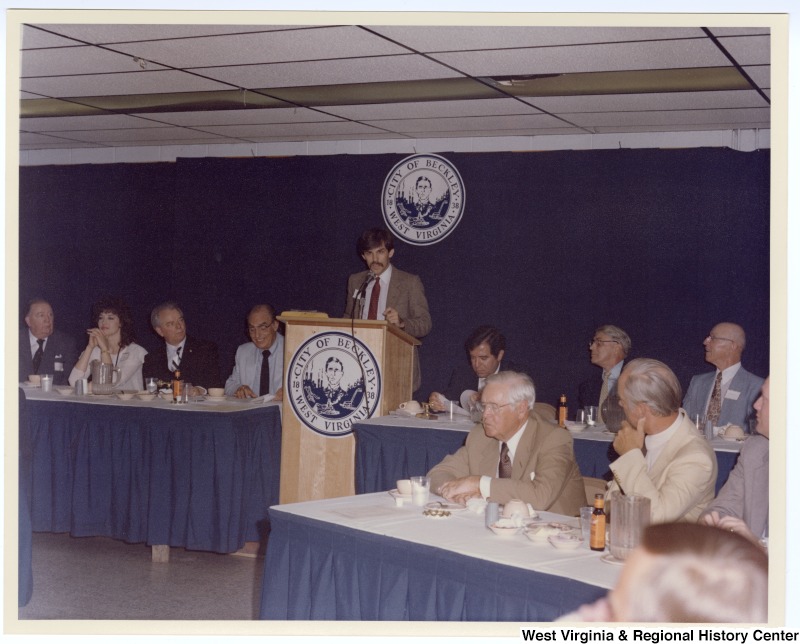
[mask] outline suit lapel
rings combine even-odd
[[[399,299],[400,293],[399,294],[400,288],[399,270],[393,266],[387,294],[386,307],[389,308],[397,308],[396,303]]]

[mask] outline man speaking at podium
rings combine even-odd
[[[374,228],[363,232],[357,243],[358,254],[366,264],[368,270],[349,275],[347,291],[347,304],[344,316],[348,318],[385,320],[401,329],[413,337],[422,338],[430,332],[432,324],[423,285],[419,277],[392,267],[391,260],[394,254],[393,237],[386,229]],[[413,391],[417,390],[422,382],[418,356],[415,351],[413,379]]]

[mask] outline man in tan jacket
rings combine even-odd
[[[681,388],[676,376],[666,364],[652,359],[636,359],[627,364],[623,370],[617,385],[619,400],[627,418],[615,439],[613,447],[620,456],[609,466],[615,478],[609,486],[607,496],[620,489],[627,495],[635,494],[649,497],[651,504],[651,522],[696,521],[714,497],[714,488],[717,476],[717,460],[709,442],[701,435],[681,407]],[[613,504],[609,511],[613,514]]]
[[[534,509],[575,516],[586,502],[583,480],[576,462],[569,432],[545,421],[533,412],[536,391],[529,376],[512,371],[503,371],[488,377],[481,393],[480,408],[483,414],[482,420],[470,432],[463,447],[430,470],[431,490],[449,500],[464,503],[471,498],[484,498],[503,503],[516,498],[531,504]]]

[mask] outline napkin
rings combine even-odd
[[[474,497],[476,498],[471,498],[467,501],[466,506],[467,510],[476,514],[484,514],[487,504],[486,499]]]

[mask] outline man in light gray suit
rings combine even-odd
[[[765,380],[745,370],[741,364],[741,358],[745,345],[745,333],[740,325],[725,322],[716,325],[703,342],[706,361],[717,367],[716,371],[693,376],[683,402],[683,407],[692,420],[697,415],[708,417],[713,426],[720,427],[730,423],[748,431],[748,417],[762,385]],[[719,398],[718,417],[714,418],[715,405],[711,404],[717,381],[719,381]]]
[[[754,404],[757,420],[757,433],[746,440],[734,468],[718,495],[701,516],[700,522],[737,532],[752,539],[759,539],[768,535],[769,495],[769,377],[761,387],[761,394]]]

